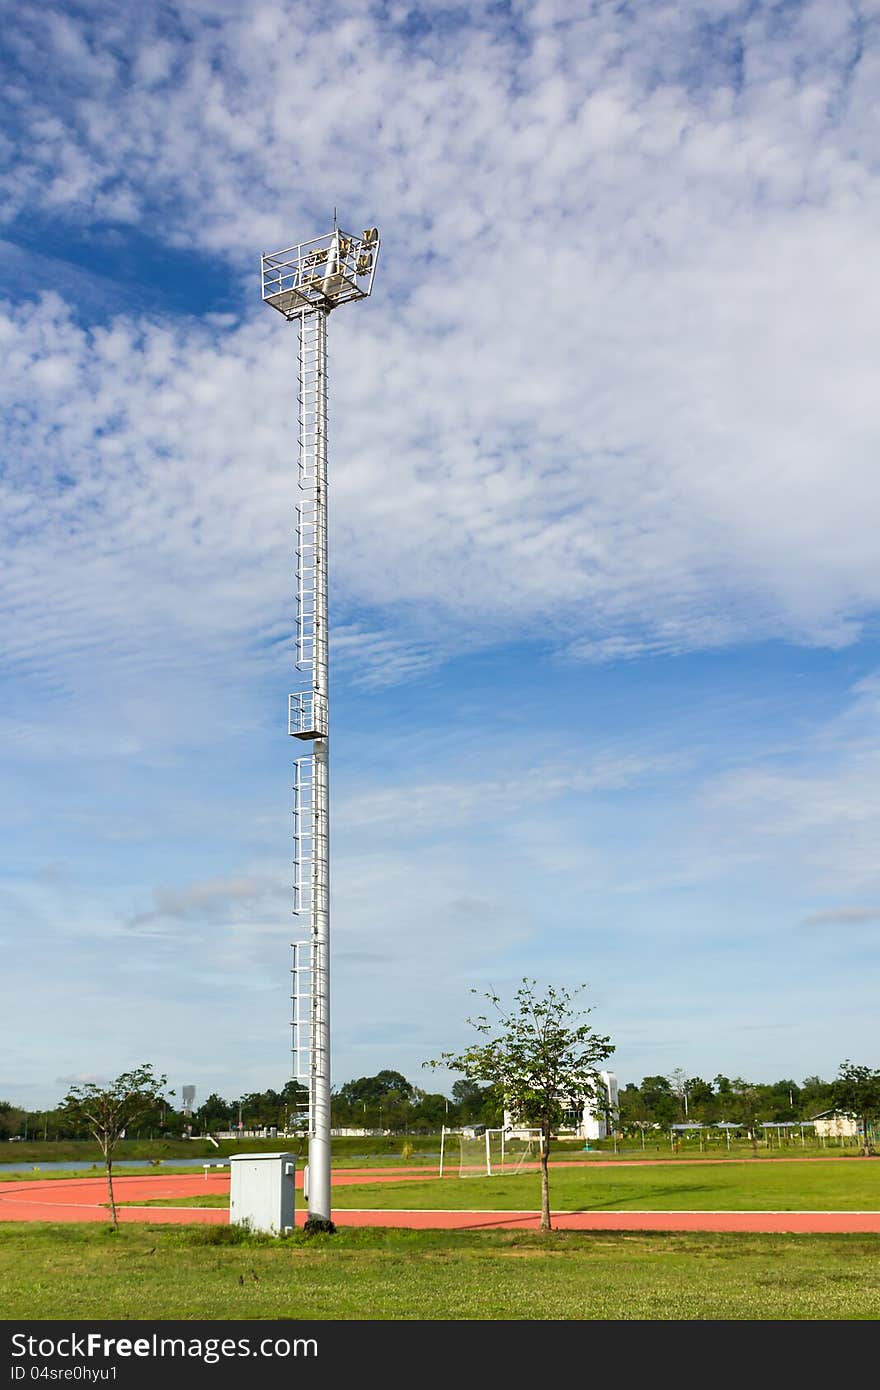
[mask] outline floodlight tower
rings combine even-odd
[[[327,531],[327,323],[331,309],[371,294],[379,247],[378,229],[368,228],[357,237],[340,231],[334,214],[334,231],[262,258],[262,298],[299,329],[299,488],[302,496],[296,507],[297,595],[296,608],[296,667],[305,688],[289,696],[288,734],[310,745],[311,752],[294,760],[293,811],[293,913],[300,919],[302,937],[292,944],[292,1045],[294,1078],[306,1086],[308,1097],[309,1171],[308,1206],[310,1219],[331,1219],[330,1176],[329,853],[329,739]]]

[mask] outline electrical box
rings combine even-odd
[[[288,1153],[251,1153],[231,1156],[229,1160],[231,1177],[230,1202],[230,1224],[246,1225],[250,1230],[278,1235],[294,1228],[296,1155]]]

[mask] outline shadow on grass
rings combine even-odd
[[[579,1214],[586,1214],[592,1211],[609,1210],[621,1211],[650,1209],[660,1214],[670,1209],[665,1207],[645,1207],[645,1203],[651,1204],[652,1198],[663,1197],[668,1198],[670,1194],[668,1187],[646,1188],[636,1196],[628,1193],[624,1198],[619,1195],[600,1202],[596,1202],[580,1207],[568,1209]],[[675,1188],[675,1195],[685,1197],[715,1192],[711,1186],[694,1184]]]

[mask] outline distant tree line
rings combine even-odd
[[[880,1123],[880,1072],[844,1061],[834,1081],[811,1076],[798,1083],[790,1078],[764,1084],[718,1074],[710,1081],[677,1071],[628,1083],[620,1091],[620,1128],[628,1134],[650,1126],[666,1130],[676,1123],[729,1121],[751,1128],[762,1123],[808,1120],[825,1111],[838,1110],[856,1115],[862,1125]],[[383,1071],[348,1081],[332,1094],[332,1126],[419,1134],[471,1123],[501,1126],[505,1104],[499,1087],[466,1080],[455,1081],[450,1096],[418,1088],[396,1070]],[[212,1093],[188,1116],[168,1097],[150,1106],[139,1117],[130,1138],[157,1138],[222,1131],[263,1129],[294,1130],[304,1114],[305,1090],[293,1080],[278,1090],[255,1091],[229,1100]],[[32,1112],[0,1100],[0,1141],[18,1138],[59,1140],[86,1137],[85,1131],[63,1106]]]
[[[620,1091],[620,1123],[624,1131],[648,1125],[667,1129],[675,1124],[689,1122],[709,1124],[725,1121],[752,1127],[763,1122],[791,1122],[808,1119],[835,1107],[834,1083],[812,1075],[799,1083],[789,1078],[770,1083],[757,1083],[741,1077],[730,1078],[720,1073],[709,1081],[699,1077],[688,1077],[680,1069],[669,1076],[658,1075],[645,1077],[639,1084],[629,1083]]]

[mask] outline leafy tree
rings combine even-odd
[[[249,1093],[239,1098],[245,1129],[286,1127],[287,1108],[281,1094],[271,1087],[262,1092]]]
[[[573,992],[549,986],[542,998],[536,992],[536,981],[524,979],[510,1007],[504,1007],[499,997],[490,991],[484,996],[496,1011],[497,1019],[481,1015],[468,1021],[481,1036],[481,1041],[459,1053],[442,1053],[441,1058],[424,1064],[432,1067],[445,1066],[462,1073],[467,1080],[491,1083],[502,1091],[508,1107],[520,1122],[541,1128],[541,1230],[551,1229],[548,1162],[551,1132],[561,1119],[566,1105],[604,1104],[606,1089],[596,1069],[614,1050],[609,1038],[597,1035],[581,1018],[591,1011],[577,1007],[576,998],[583,986]]]
[[[833,1104],[832,1093],[832,1083],[828,1082],[817,1076],[807,1076],[801,1086],[799,1099],[801,1118],[808,1119],[830,1108]]]
[[[281,1127],[289,1131],[301,1128],[306,1122],[308,1110],[309,1093],[308,1088],[296,1079],[290,1079],[282,1089],[281,1094],[283,1105]]]
[[[345,1083],[333,1097],[333,1118],[338,1123],[348,1123],[388,1129],[405,1129],[409,1127],[410,1108],[416,1099],[416,1090],[401,1073],[386,1068],[374,1076],[358,1078]]]
[[[462,1123],[468,1123],[482,1119],[482,1111],[486,1089],[467,1077],[458,1080],[453,1084],[451,1094],[457,1108],[458,1118]]]
[[[732,1118],[739,1121],[746,1129],[754,1148],[757,1144],[757,1126],[766,1104],[762,1106],[761,1088],[753,1083],[740,1078],[735,1078],[729,1082],[729,1093],[733,1102]]]
[[[686,1085],[689,1107],[689,1112],[710,1110],[714,1107],[715,1097],[711,1084],[699,1077],[688,1078]],[[708,1118],[705,1114],[700,1118]]]
[[[801,1109],[799,1085],[792,1079],[784,1078],[769,1084],[758,1087],[761,1098],[762,1109],[767,1111],[767,1118],[775,1122],[783,1123],[792,1121],[798,1118]]]
[[[210,1133],[216,1130],[223,1130],[229,1128],[232,1105],[216,1093],[211,1093],[195,1112],[195,1119],[201,1133]]]
[[[12,1136],[18,1134],[25,1114],[23,1110],[14,1106],[10,1102],[0,1101],[0,1140],[7,1140]]]
[[[112,1170],[115,1149],[126,1130],[145,1114],[162,1102],[167,1076],[155,1077],[151,1066],[144,1065],[119,1075],[107,1088],[90,1082],[71,1087],[61,1105],[72,1123],[90,1131],[99,1144],[105,1161],[111,1217],[114,1230],[118,1228],[118,1218],[113,1189]]]
[[[666,1129],[676,1122],[679,1114],[679,1102],[671,1087],[668,1079],[664,1076],[651,1076],[643,1078],[640,1089],[650,1121]]]
[[[619,1092],[619,1113],[620,1123],[624,1131],[645,1129],[648,1121],[648,1110],[640,1088],[633,1083],[628,1083]]]
[[[831,1086],[833,1105],[857,1120],[862,1134],[863,1155],[868,1156],[872,1153],[871,1137],[872,1129],[880,1117],[880,1070],[873,1070],[865,1066],[857,1065],[847,1059],[840,1064],[838,1076]]]
[[[345,1083],[338,1092],[341,1101],[354,1106],[365,1103],[369,1107],[377,1105],[393,1092],[408,1099],[413,1095],[413,1088],[404,1076],[397,1071],[385,1069],[374,1076],[360,1078]]]
[[[413,1098],[408,1117],[408,1129],[417,1131],[430,1132],[438,1130],[446,1122],[448,1101],[444,1095],[437,1093],[429,1093],[414,1087]]]

